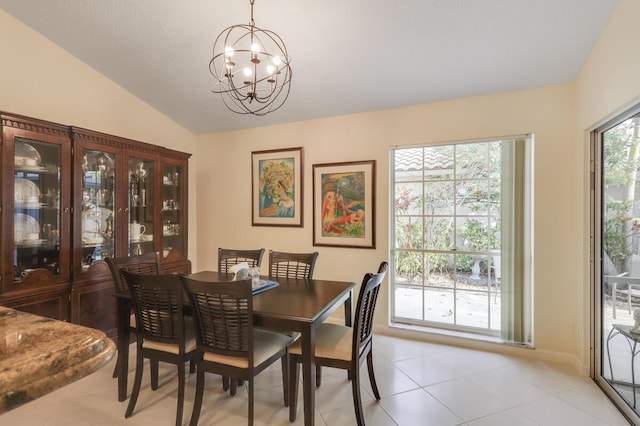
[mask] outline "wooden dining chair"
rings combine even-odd
[[[135,376],[132,393],[125,414],[125,419],[132,416],[140,390],[143,371],[144,358],[157,362],[165,362],[177,365],[178,377],[178,396],[175,422],[177,426],[182,425],[185,388],[185,371],[184,364],[196,359],[197,352],[194,332],[193,321],[186,321],[183,309],[184,305],[184,294],[182,289],[181,276],[176,274],[160,275],[140,275],[121,269],[120,272],[124,277],[132,296],[137,332],[137,346]]]
[[[382,262],[376,274],[365,273],[360,290],[355,313],[355,323],[353,328],[337,324],[327,323],[321,324],[316,333],[315,348],[315,361],[316,365],[324,366],[348,370],[351,378],[354,409],[358,425],[364,426],[365,422],[361,400],[359,367],[366,358],[370,382],[376,399],[380,401],[380,397],[375,378],[372,354],[372,346],[373,316],[380,287],[388,268],[387,262]],[[297,414],[297,395],[299,379],[299,365],[302,361],[301,345],[299,340],[290,345],[289,351],[290,357],[289,384],[288,388],[289,398],[290,421],[294,422]]]
[[[126,282],[120,270],[125,270],[139,274],[148,275],[158,275],[161,271],[161,256],[159,251],[136,256],[110,257],[106,258],[105,260],[109,267],[116,291],[124,293],[129,292]],[[152,389],[157,389],[158,385],[157,375],[158,369],[158,363],[153,363],[151,367],[151,381]],[[131,333],[135,336],[136,328],[135,316],[132,309],[129,324]],[[116,366],[113,373],[113,378],[117,378],[118,368],[119,364],[122,360],[118,352],[116,362]]]
[[[308,253],[293,253],[281,252],[269,250],[269,276],[273,278],[281,277],[307,279],[312,279],[315,266],[319,254],[318,252]]]
[[[230,268],[242,262],[247,262],[249,267],[260,267],[265,252],[264,248],[252,250],[242,250],[218,248],[218,272],[224,273],[228,273]],[[231,390],[231,395],[235,395],[238,382],[230,381],[229,377],[223,376],[223,390]],[[238,384],[242,385],[241,379]]]
[[[287,335],[253,327],[253,297],[251,280],[218,282],[199,281],[182,276],[183,287],[188,296],[195,321],[196,337],[198,352],[196,364],[197,376],[196,393],[190,425],[197,425],[200,415],[204,390],[205,372],[215,373],[224,376],[248,381],[248,424],[252,426],[254,415],[254,377],[280,358],[288,357],[287,349],[293,340]],[[283,382],[283,390],[288,385]]]
[[[161,256],[159,251],[148,253],[141,255],[134,256],[112,257],[106,258],[105,260],[109,266],[116,290],[123,292],[129,291],[124,277],[119,273],[121,269],[144,275],[157,275],[161,273]]]
[[[271,279],[286,278],[312,279],[315,266],[319,254],[318,252],[306,253],[301,253],[281,252],[269,250],[269,276]],[[289,366],[287,363],[289,358],[283,358],[281,367],[283,382],[288,382],[288,377]],[[300,333],[292,331],[288,334],[292,337],[294,341],[300,337]],[[321,374],[321,368],[317,367],[316,372],[316,376],[317,384]],[[285,389],[285,405],[288,405],[288,396]]]
[[[230,267],[243,262],[247,262],[249,267],[260,267],[265,252],[264,248],[253,250],[244,250],[228,249],[218,248],[218,272],[227,273]]]

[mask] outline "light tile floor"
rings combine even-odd
[[[590,378],[579,375],[569,366],[450,346],[376,335],[374,341],[375,371],[382,399],[376,403],[369,383],[365,365],[363,372],[363,404],[367,425],[437,425],[509,425],[625,425],[629,424]],[[145,367],[143,385],[133,417],[124,419],[127,401],[117,402],[117,381],[111,378],[113,360],[98,372],[41,398],[0,416],[0,425],[58,426],[123,425],[174,425],[177,393],[175,367],[161,364],[159,389],[153,393],[149,387],[148,363]],[[316,393],[316,425],[356,425],[352,404],[351,387],[343,371],[324,368],[322,385]],[[222,391],[220,377],[208,374],[200,425],[247,425],[247,392],[243,387],[234,398]],[[279,361],[256,378],[255,409],[257,425],[289,425],[288,410],[283,406],[280,366]],[[195,374],[188,378],[183,424],[188,424],[195,391]],[[303,425],[302,400],[295,425]],[[132,353],[129,386],[131,390],[134,366]]]

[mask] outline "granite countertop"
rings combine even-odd
[[[90,374],[106,364],[115,354],[115,344],[101,331],[78,325],[38,316],[0,306],[0,413],[10,410]]]

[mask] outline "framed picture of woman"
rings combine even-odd
[[[303,227],[303,151],[302,147],[252,152],[252,226],[278,226]]]
[[[318,164],[313,164],[313,246],[349,247],[354,248],[375,248],[375,160],[338,163]]]

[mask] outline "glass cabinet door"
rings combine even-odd
[[[16,137],[14,141],[14,183],[13,239],[14,281],[20,281],[28,274],[36,269],[46,269],[54,275],[60,277],[61,273],[61,249],[60,245],[61,213],[60,205],[61,185],[60,171],[62,158],[62,147],[57,144],[52,144]]]
[[[139,255],[154,251],[154,209],[155,199],[154,188],[155,162],[152,160],[134,157],[130,157],[128,162],[129,176],[129,182],[128,201],[129,205],[128,236],[128,256]]]
[[[167,257],[172,251],[176,251],[181,254],[186,254],[186,232],[185,227],[186,219],[185,214],[186,208],[185,180],[186,178],[185,167],[177,165],[165,164],[163,168],[162,186],[163,190],[162,199],[162,217],[163,225],[162,232],[162,252],[164,257]]]
[[[82,256],[80,260],[82,271],[86,270],[95,261],[115,256],[115,220],[114,209],[116,184],[115,183],[116,169],[115,154],[86,148],[82,148],[81,194],[81,212],[80,225]]]

